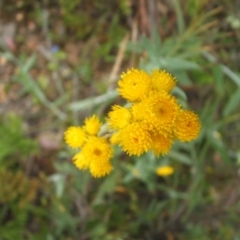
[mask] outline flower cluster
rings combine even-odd
[[[74,157],[73,160],[76,166],[80,169],[89,169],[91,173],[94,177],[101,177],[109,174],[112,169],[110,159],[113,154],[112,145],[119,145],[129,155],[135,155],[139,156],[148,151],[153,151],[156,156],[168,154],[174,141],[177,140],[184,142],[188,142],[197,138],[200,130],[200,123],[197,115],[193,112],[182,108],[175,97],[170,93],[176,84],[175,78],[170,74],[163,70],[155,70],[150,74],[142,70],[136,69],[131,69],[121,75],[121,79],[118,82],[118,91],[121,96],[129,102],[128,106],[113,105],[108,115],[107,124],[110,135],[110,139],[98,136],[101,126],[100,120],[95,115],[85,120],[85,124],[81,127],[69,127],[65,133],[65,140],[68,145],[73,148],[82,148]]]
[[[65,140],[68,145],[73,148],[81,148],[81,150],[73,157],[73,161],[76,166],[80,169],[84,170],[89,168],[90,171],[93,177],[102,177],[110,173],[113,167],[112,166],[110,160],[113,154],[112,148],[106,139],[102,137],[97,136],[100,130],[102,124],[97,116],[93,115],[92,117],[86,119],[85,124],[81,127],[70,127],[66,130],[65,135]]]
[[[150,150],[154,152],[155,155],[164,155],[168,153],[175,139],[185,142],[192,141],[198,136],[200,129],[200,123],[197,115],[191,111],[182,109],[177,100],[170,92],[174,87],[176,82],[173,76],[165,71],[154,70],[151,74],[149,74],[142,70],[132,69],[121,75],[121,79],[118,84],[119,86],[118,90],[121,96],[131,103],[129,107],[123,107],[118,105],[114,105],[108,115],[108,126],[114,130],[111,140],[112,143],[120,145],[124,151],[131,155],[140,155]]]

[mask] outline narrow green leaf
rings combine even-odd
[[[226,66],[222,64],[219,65],[221,69],[225,74],[226,75],[239,87],[240,87],[240,77],[230,69]],[[204,51],[203,56],[211,62],[216,63],[217,63],[217,59],[214,56],[207,52],[205,52]]]
[[[118,96],[118,93],[115,89],[114,91],[106,92],[108,93],[95,97],[88,98],[80,101],[72,102],[68,107],[69,109],[74,111],[78,111],[101,104],[105,102],[113,99]]]
[[[28,72],[33,66],[36,60],[36,57],[34,53],[33,55],[32,55],[28,58],[26,62],[23,63],[25,64],[22,64],[21,70],[25,72]]]
[[[233,94],[225,106],[223,114],[225,117],[229,115],[239,106],[240,106],[240,89],[237,89]]]
[[[185,101],[187,101],[187,97],[185,93],[182,89],[177,86],[176,85],[172,91],[173,95],[176,95]]]
[[[179,161],[177,162],[183,163],[189,165],[193,164],[192,163],[191,159],[186,155],[179,152],[180,151],[175,151],[173,150],[169,152],[169,157],[173,159]]]
[[[184,18],[183,13],[181,8],[181,4],[179,3],[182,1],[176,0],[172,0],[173,2],[173,4],[175,8],[177,18],[177,22],[178,30],[179,34],[182,34],[184,32],[185,28]]]

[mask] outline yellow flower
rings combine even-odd
[[[65,136],[65,142],[72,148],[77,148],[82,147],[86,139],[86,134],[84,130],[80,127],[76,127],[72,126],[66,130],[64,134]]]
[[[174,130],[174,134],[177,139],[183,142],[188,142],[193,140],[197,138],[199,134],[201,126],[198,116],[193,112],[188,110],[181,110],[179,114],[178,118],[176,122],[176,127]]]
[[[168,176],[173,174],[174,170],[171,166],[160,166],[162,167],[158,167],[156,171],[156,174],[159,176]]]
[[[112,108],[112,109],[108,114],[108,125],[113,129],[119,129],[123,128],[130,123],[132,119],[132,115],[129,109],[118,105],[114,105]]]
[[[149,74],[142,70],[136,69],[131,69],[121,75],[121,80],[117,82],[119,86],[118,90],[121,96],[131,102],[137,102],[141,100],[147,96],[149,92],[151,85],[151,79],[149,75]]]
[[[153,150],[154,154],[158,156],[161,154],[164,155],[166,155],[170,150],[173,142],[172,137],[170,134],[162,135],[164,134],[154,133],[156,134],[152,134],[152,143],[151,150]]]
[[[106,140],[106,139],[98,137],[90,137],[85,146],[86,148],[86,154],[87,156],[90,160],[90,171],[94,178],[95,177],[102,177],[108,174],[109,174],[113,167],[112,166],[110,162],[110,159],[113,155],[113,151],[110,145]]]
[[[171,133],[175,125],[175,122],[179,112],[180,108],[175,97],[163,91],[162,92],[154,93],[146,99],[143,102],[141,108],[141,115],[144,117],[144,121],[150,124],[150,125],[154,132],[154,128],[155,129],[159,132],[163,131],[167,131]]]
[[[112,157],[113,153],[113,151],[110,145],[106,140],[106,139],[94,136],[90,136],[81,151],[74,156],[73,161],[76,166],[78,168],[83,170],[89,168],[91,173],[93,177],[102,177],[110,173],[110,172],[113,168],[110,162],[110,158]]]
[[[173,89],[176,84],[176,81],[172,75],[164,70],[159,71],[157,69],[153,71],[151,75],[152,83],[155,90],[160,91],[164,91],[169,92]]]
[[[89,118],[87,118],[85,119],[85,123],[84,128],[89,135],[97,135],[101,127],[101,123],[99,119],[96,115],[94,115]]]
[[[121,130],[120,139],[120,144],[125,152],[126,152],[130,155],[136,155],[140,156],[143,153],[148,151],[151,145],[151,137],[149,132],[145,123],[137,122],[133,122]]]
[[[106,140],[106,139],[98,137],[92,136],[91,138],[90,136],[80,152],[76,154],[73,158],[73,161],[77,168],[81,169],[82,170],[89,168],[91,173],[93,177],[102,177],[108,174],[112,171],[113,168],[110,162],[110,158],[112,157],[113,153],[113,151],[111,147]]]

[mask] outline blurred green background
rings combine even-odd
[[[236,0],[140,0],[108,0],[104,1],[92,0],[0,0],[0,240],[176,240],[240,240],[240,234],[240,81],[240,2]],[[128,157],[117,148],[113,159],[114,171],[107,177],[100,179],[93,179],[88,172],[79,171],[71,162],[73,151],[68,148],[63,140],[63,132],[68,126],[82,124],[84,118],[94,113],[99,115],[103,120],[113,103],[125,104],[115,91],[120,73],[132,67],[137,67],[150,71],[156,68],[165,69],[173,74],[178,80],[177,86],[173,91],[182,105],[196,112],[201,117],[202,129],[199,138],[191,143],[175,143],[170,153],[164,157],[157,158],[151,154],[146,154],[140,157]],[[171,165],[175,170],[171,176],[161,177],[156,175],[156,169],[163,165]]]

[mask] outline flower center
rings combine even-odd
[[[133,137],[132,139],[134,143],[138,143],[139,142],[138,139],[139,138]]]
[[[94,155],[98,156],[102,155],[102,151],[100,149],[96,148],[95,150],[94,148]]]
[[[156,103],[153,109],[154,112],[158,118],[165,122],[165,121],[169,121],[171,119],[172,113],[171,109],[167,109],[168,106],[165,106],[164,103]]]

